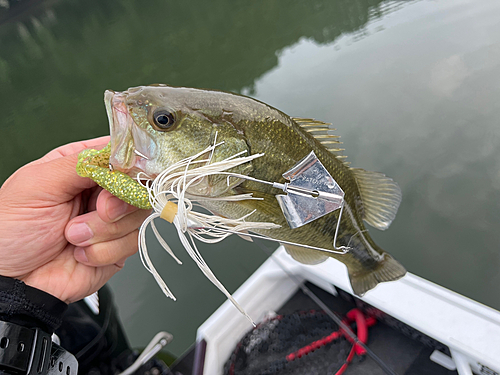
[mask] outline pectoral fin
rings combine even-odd
[[[350,168],[354,174],[358,185],[363,203],[364,213],[364,220],[372,226],[380,230],[386,230],[391,224],[395,217],[402,198],[401,190],[397,183],[390,178],[381,173],[368,171],[356,168]]]

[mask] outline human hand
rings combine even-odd
[[[137,251],[138,228],[148,215],[150,211],[138,209],[123,202],[98,186],[92,180],[77,176],[75,169],[79,152],[84,149],[102,147],[109,142],[109,136],[70,144],[55,149],[40,159],[26,165],[14,173],[3,185],[0,190],[0,269],[0,275],[17,278],[68,303],[75,302],[96,291],[110,279],[112,275],[122,268],[126,259]]]

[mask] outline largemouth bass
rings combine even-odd
[[[285,182],[282,174],[313,151],[345,193],[343,213],[340,222],[336,246],[346,246],[350,250],[344,255],[330,254],[297,246],[285,244],[286,251],[297,261],[308,264],[317,264],[332,256],[347,266],[353,292],[360,296],[381,282],[396,280],[405,275],[406,269],[390,255],[375,244],[364,227],[364,221],[378,229],[387,229],[395,216],[401,199],[401,191],[394,181],[382,174],[349,167],[339,154],[337,137],[332,134],[328,124],[311,119],[293,118],[270,106],[252,98],[225,92],[158,85],[131,88],[123,92],[105,91],[105,101],[110,123],[111,141],[107,151],[112,168],[134,178],[140,171],[151,179],[173,164],[204,150],[216,140],[225,142],[214,150],[211,161],[221,161],[244,150],[249,155],[260,153],[265,155],[235,168],[232,172],[271,182]],[[200,202],[213,213],[228,218],[238,218],[255,211],[251,216],[252,221],[269,222],[281,225],[278,229],[255,230],[260,234],[279,240],[334,250],[334,237],[340,211],[332,212],[299,228],[290,229],[274,195],[284,193],[270,186],[247,180],[222,176],[208,176],[191,189],[189,194],[214,197],[247,193],[263,199],[233,202],[213,200]],[[128,199],[130,203],[141,206],[138,200],[143,198]]]

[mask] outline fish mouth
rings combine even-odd
[[[109,90],[105,91],[104,99],[109,122],[111,143],[111,152],[109,161],[111,169],[118,170],[127,174],[134,178],[141,172],[147,173],[148,163],[151,159],[152,148],[154,148],[155,144],[154,140],[142,129],[136,124],[133,118],[130,114],[126,101],[126,94]]]

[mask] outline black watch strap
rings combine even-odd
[[[78,363],[75,357],[58,345],[52,342],[50,335],[38,328],[28,328],[9,322],[0,321],[0,373],[26,375],[51,374],[77,375],[78,369]]]

